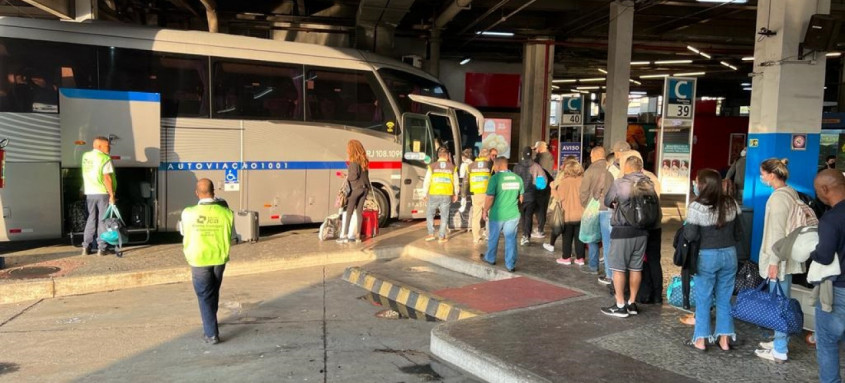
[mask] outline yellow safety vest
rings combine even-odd
[[[478,157],[470,166],[469,172],[470,188],[470,192],[473,194],[484,194],[486,193],[489,181],[492,171],[489,160],[483,157]]]
[[[222,265],[228,262],[233,223],[233,212],[229,209],[218,204],[210,203],[188,207],[183,210],[181,217],[181,221],[183,237],[183,249],[187,262],[194,267],[202,267]]]
[[[440,160],[429,166],[429,170],[431,173],[431,177],[428,194],[431,195],[441,195],[450,196],[454,195],[454,181],[457,177],[456,171],[456,167],[452,164],[445,160]]]
[[[103,167],[112,159],[109,155],[97,150],[92,150],[83,155],[81,163],[84,186],[84,194],[89,195],[107,194],[107,190],[104,184]],[[112,183],[112,190],[116,192],[116,178],[113,172],[111,175]]]

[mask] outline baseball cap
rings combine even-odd
[[[630,150],[631,148],[629,144],[625,141],[621,140],[620,141],[616,141],[612,146],[612,151],[615,152],[620,152]]]
[[[533,156],[533,151],[531,147],[527,147],[527,146],[523,149],[522,154],[522,158],[525,159],[531,159]]]

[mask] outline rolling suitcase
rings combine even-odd
[[[238,211],[234,217],[234,226],[235,238],[237,242],[257,242],[259,235],[259,225],[258,212],[254,211]]]
[[[456,202],[451,204],[449,212],[448,227],[451,230],[468,230],[471,225],[471,216],[472,206],[471,201],[468,197],[464,211],[460,213],[461,201]]]
[[[373,238],[378,235],[378,211],[369,209],[364,209],[362,215],[362,225],[361,227],[362,239]]]

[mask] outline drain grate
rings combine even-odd
[[[48,266],[24,266],[17,268],[8,270],[6,273],[6,277],[10,279],[33,279],[47,277],[62,270],[58,267]]]

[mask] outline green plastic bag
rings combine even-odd
[[[584,243],[597,243],[601,241],[601,232],[599,218],[599,213],[600,205],[599,201],[592,197],[584,211],[582,216],[579,237],[580,241]]]
[[[101,220],[101,224],[105,225],[105,231],[100,235],[100,239],[109,244],[121,248],[123,244],[127,242],[128,238],[126,230],[126,226],[116,206],[110,204],[106,210]]]

